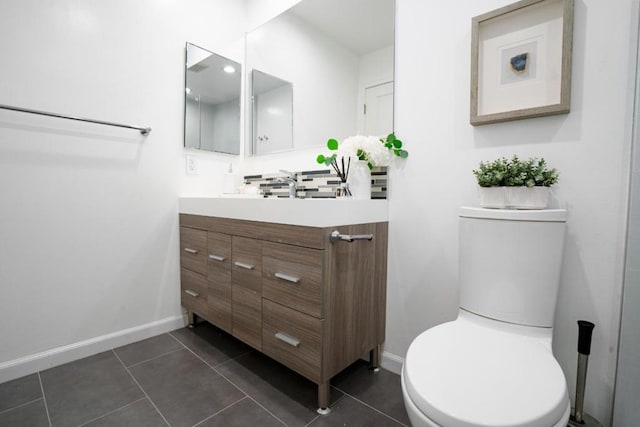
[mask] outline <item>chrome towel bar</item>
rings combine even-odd
[[[142,135],[146,135],[151,132],[151,128],[147,127],[135,126],[111,122],[77,117],[43,111],[0,104],[0,109],[4,109],[14,111],[47,116],[66,119],[99,124],[118,127],[132,129],[140,131]]]
[[[364,234],[354,235],[340,234],[340,231],[334,230],[330,235],[330,239],[331,243],[336,243],[341,241],[352,242],[359,240],[366,240],[370,241],[374,238],[373,234]]]

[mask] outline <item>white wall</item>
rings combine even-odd
[[[510,0],[461,0],[454,3],[397,0],[396,77],[396,132],[404,141],[411,155],[404,170],[391,169],[388,321],[386,351],[403,356],[412,339],[423,330],[455,317],[458,294],[457,277],[457,207],[477,204],[472,169],[481,161],[504,155],[541,156],[560,171],[560,181],[555,192],[554,205],[568,208],[569,213],[563,271],[555,324],[554,351],[567,376],[572,398],[575,384],[577,330],[576,319],[587,319],[596,323],[589,369],[586,410],[607,424],[610,420],[615,369],[621,285],[622,281],[633,90],[634,45],[637,14],[635,0],[619,0],[615,5],[595,0],[576,0],[573,58],[572,106],[571,114],[477,127],[469,126],[469,58],[471,17],[507,4]]]
[[[279,16],[247,35],[247,70],[255,69],[292,83],[293,87],[293,139],[295,147],[319,146],[332,137],[342,139],[354,134],[356,130],[358,83],[358,56],[291,13],[286,13]]]
[[[186,2],[60,0],[52,3],[33,0],[4,0],[0,12],[0,98],[2,103],[68,114],[153,127],[151,134],[144,139],[138,132],[0,110],[0,366],[0,382],[12,376],[25,357],[57,349],[64,352],[70,344],[95,340],[161,322],[166,328],[180,321],[177,212],[183,135],[184,47],[187,40],[214,50],[242,36],[245,17],[244,3],[231,0],[201,0]]]

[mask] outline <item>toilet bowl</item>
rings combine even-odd
[[[460,310],[457,320],[439,325],[424,332],[413,341],[405,359],[402,375],[402,387],[406,408],[413,426],[470,427],[474,426],[531,427],[566,426],[570,413],[570,403],[564,374],[550,351],[551,337],[536,328],[522,327],[494,321]]]
[[[456,320],[438,325],[423,332],[410,345],[402,369],[402,387],[406,410],[413,426],[474,427],[478,426],[511,427],[547,427],[566,426],[570,415],[570,403],[564,374],[552,353],[552,328],[558,289],[566,212],[562,210],[530,211],[502,211],[474,208],[460,208],[459,255],[460,307]]]

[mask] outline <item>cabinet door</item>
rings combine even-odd
[[[254,291],[240,286],[233,286],[232,293],[233,331],[233,336],[245,342],[258,350],[262,351],[262,297]]]
[[[232,236],[232,271],[231,275],[232,285],[232,334],[241,340],[259,350],[262,348],[262,248],[263,242],[255,239]]]
[[[231,286],[231,236],[219,233],[209,232],[207,240],[208,244],[207,266],[208,274],[208,300],[210,320],[213,324],[230,333],[232,332],[232,309]]]
[[[263,249],[263,297],[318,318],[323,318],[322,295],[324,250],[313,249],[277,243],[265,242]]]
[[[194,229],[186,227],[180,227],[180,247],[181,265],[182,267],[201,274],[207,274],[206,262],[207,240],[207,232],[203,230]]]

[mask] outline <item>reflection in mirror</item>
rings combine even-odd
[[[290,9],[247,34],[246,45],[246,65],[248,70],[257,69],[292,83],[297,90],[293,102],[293,148],[298,149],[324,145],[328,138],[342,139],[355,134],[384,135],[393,132],[394,0],[302,0]],[[268,147],[256,150],[255,139],[247,138],[247,151],[252,154],[265,154],[269,152]],[[251,126],[256,120],[247,120],[247,126]],[[246,135],[254,135],[251,129],[247,129]],[[250,108],[247,115],[253,114]]]
[[[239,154],[240,148],[240,105],[241,83],[241,64],[187,42],[186,49],[185,104],[185,147],[232,154]]]
[[[252,73],[252,87],[253,149],[253,153],[258,154],[270,153],[293,148],[293,87],[291,83],[254,69]]]

